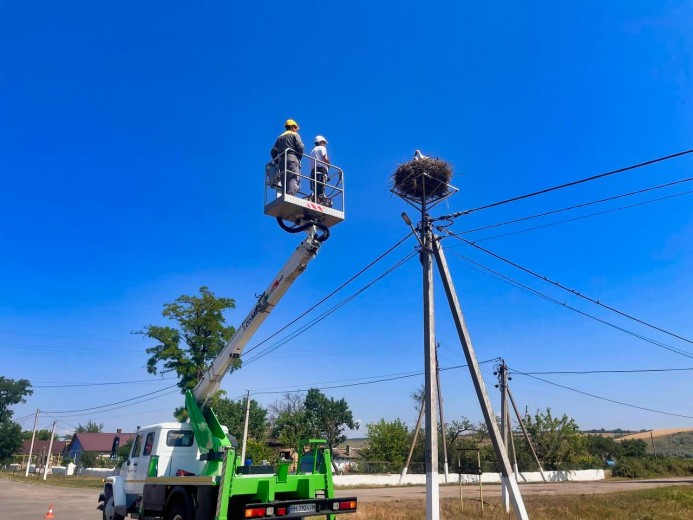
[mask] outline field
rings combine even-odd
[[[648,441],[653,437],[655,438],[667,436],[683,432],[693,432],[693,427],[686,428],[677,428],[661,429],[649,431],[634,433],[618,437],[619,441],[636,439],[640,439]]]
[[[533,520],[601,520],[605,519],[656,520],[688,519],[693,518],[693,489],[689,486],[684,487],[673,487],[617,493],[604,495],[560,496],[529,496],[524,499],[529,516]],[[349,520],[425,520],[425,509],[421,501],[399,501],[386,504],[362,504],[357,514],[345,517]],[[449,500],[442,501],[441,510],[441,519],[480,518],[487,520],[507,520],[514,517],[505,513],[496,500],[484,507],[483,517],[478,500],[466,500],[462,506],[458,500]]]

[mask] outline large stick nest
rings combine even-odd
[[[429,158],[423,158],[398,165],[392,177],[393,187],[397,192],[409,198],[430,200],[439,198],[448,194],[448,185],[452,177],[452,169],[449,163],[442,160]]]

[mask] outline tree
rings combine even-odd
[[[176,323],[177,327],[149,325],[136,333],[156,341],[156,345],[145,350],[150,356],[147,362],[147,371],[152,374],[175,372],[179,379],[178,385],[182,393],[195,387],[207,369],[236,331],[232,326],[225,326],[224,310],[236,308],[234,299],[217,297],[207,287],[203,286],[199,290],[200,296],[181,295],[172,303],[165,304],[161,315]],[[232,369],[238,367],[238,362]]]
[[[18,452],[22,445],[23,440],[21,426],[7,419],[0,421],[0,465],[9,462],[14,454]]]
[[[621,446],[621,451],[620,455],[626,457],[644,457],[647,453],[647,444],[644,440],[640,439],[627,439],[620,442]]]
[[[554,470],[567,469],[573,469],[592,462],[593,460],[587,449],[587,439],[573,419],[564,414],[559,418],[553,416],[550,407],[543,413],[538,410],[532,418],[528,413],[523,417],[523,422],[535,448],[539,459],[546,469]]]
[[[366,460],[378,462],[387,462],[391,466],[398,470],[404,465],[411,441],[411,436],[408,428],[399,418],[391,422],[387,422],[383,419],[376,423],[370,423],[366,425],[368,445],[367,448],[361,450],[361,454]]]
[[[41,429],[36,431],[36,440],[49,441],[51,437],[51,430],[47,429]],[[33,429],[28,431],[24,431],[22,434],[23,439],[28,440],[32,439],[33,433]],[[54,434],[54,440],[58,440],[58,434]]]
[[[25,379],[15,380],[0,376],[0,424],[12,418],[13,413],[10,407],[17,404],[26,402],[25,397],[33,393],[30,382]]]
[[[223,396],[227,393],[220,391],[212,398],[210,406],[214,411],[221,424],[225,425],[229,429],[229,433],[233,435],[240,441],[242,438],[244,428],[246,404],[246,398],[241,398],[234,401]],[[255,400],[251,399],[250,403],[248,436],[258,441],[262,441],[266,438],[267,430],[269,424],[267,420],[268,410],[264,408]]]
[[[346,436],[341,433],[347,428],[358,429],[359,425],[355,421],[347,403],[344,399],[336,400],[333,398],[327,398],[320,390],[313,388],[307,392],[304,404],[305,408],[307,421],[310,426],[312,434],[318,436],[325,437],[330,450],[336,445],[346,440]]]
[[[103,423],[97,423],[91,420],[89,420],[86,425],[78,424],[77,428],[75,429],[75,433],[98,433],[102,432],[104,425]]]
[[[270,405],[272,429],[271,433],[282,445],[290,447],[298,447],[300,440],[311,436],[310,426],[307,421],[306,412],[304,402],[300,395],[296,393],[285,393],[281,402],[277,400],[274,404]]]

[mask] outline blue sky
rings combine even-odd
[[[691,148],[693,137],[693,4],[679,1],[643,2],[617,1],[476,5],[455,2],[310,4],[248,3],[122,2],[115,6],[73,1],[58,5],[39,2],[3,3],[0,12],[0,234],[0,344],[2,376],[31,379],[36,390],[26,404],[16,407],[16,419],[43,410],[38,426],[47,427],[56,417],[63,432],[92,418],[111,430],[167,420],[182,398],[164,389],[173,383],[145,373],[147,341],[130,333],[150,323],[162,324],[161,305],[204,285],[238,302],[228,322],[238,324],[299,242],[263,214],[263,166],[286,117],[298,120],[306,143],[317,133],[327,136],[331,160],[345,170],[347,218],[248,346],[253,346],[302,312],[400,239],[407,231],[398,214],[408,208],[389,192],[389,174],[416,149],[452,162],[459,192],[433,213],[460,211]],[[482,246],[623,311],[687,338],[692,338],[693,207],[688,194],[649,204],[481,242]],[[447,239],[448,258],[479,359],[503,357],[512,368],[528,371],[693,367],[693,361],[557,306],[471,269],[454,251],[593,315],[692,354],[693,345],[635,324],[530,277],[454,239]],[[421,266],[413,259],[304,334],[225,380],[223,387],[232,398],[251,390],[262,404],[272,403],[282,390],[350,384],[354,379],[422,371]],[[451,228],[458,232],[690,177],[692,155],[459,218]],[[693,419],[647,412],[604,402],[517,374],[511,384],[519,405],[568,413],[583,427],[655,428],[693,424]],[[553,382],[640,406],[693,417],[691,371],[657,373],[540,376]],[[346,398],[362,423],[399,417],[413,425],[417,415],[408,396],[423,380],[415,378],[324,390],[330,396]],[[446,370],[442,376],[446,419],[482,419],[466,370]],[[465,235],[474,240],[688,191],[692,183],[685,184],[538,221]],[[442,368],[464,363],[440,286],[436,286],[437,326]],[[414,249],[412,238],[333,300],[338,302]],[[96,407],[157,391],[156,398],[118,409]],[[498,400],[488,363],[483,369],[495,404]],[[69,388],[60,384],[144,381]]]

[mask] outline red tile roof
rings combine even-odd
[[[39,454],[43,451],[45,454],[48,450],[50,440],[35,440],[33,448],[32,455]],[[58,454],[62,452],[67,443],[66,441],[58,441],[54,440],[51,450],[53,454]],[[28,455],[30,450],[31,440],[24,440],[23,443],[22,448],[20,453],[23,455]]]
[[[104,453],[110,452],[112,448],[114,438],[117,433],[75,433],[73,437],[71,444],[78,440],[83,450]],[[120,446],[122,446],[136,435],[133,433],[120,433]]]

